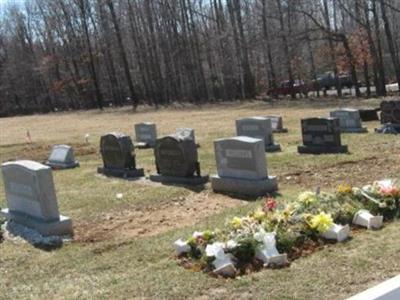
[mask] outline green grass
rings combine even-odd
[[[195,201],[207,214],[199,220],[194,218],[190,224],[180,224],[180,217],[188,213],[177,208],[173,210],[175,223],[166,230],[152,236],[121,238],[109,238],[94,242],[74,241],[57,250],[46,252],[26,244],[7,241],[0,243],[0,299],[77,299],[144,298],[171,299],[246,298],[259,299],[343,299],[394,275],[400,271],[400,256],[399,221],[386,224],[382,230],[357,232],[352,240],[342,244],[330,245],[312,255],[295,260],[288,269],[273,270],[269,269],[233,280],[214,279],[205,274],[187,270],[179,266],[174,258],[172,242],[198,229],[221,227],[229,216],[246,213],[258,205],[261,200],[245,202],[214,194],[208,184],[203,192],[179,187],[148,184],[142,181],[127,181],[98,176],[95,169],[102,163],[98,150],[98,139],[101,134],[116,129],[131,134],[134,122],[146,120],[157,122],[159,134],[166,134],[181,126],[195,127],[196,138],[201,145],[199,156],[203,173],[215,173],[213,139],[234,135],[234,120],[239,117],[255,115],[282,114],[289,134],[275,134],[275,140],[282,145],[283,152],[267,154],[269,174],[280,176],[280,195],[277,201],[291,201],[299,191],[327,182],[324,188],[332,189],[340,182],[368,183],[385,175],[400,177],[400,142],[398,137],[374,134],[372,129],[378,126],[377,122],[368,123],[370,134],[343,134],[343,143],[349,145],[351,153],[346,155],[298,155],[296,146],[301,143],[300,117],[325,115],[339,103],[329,102],[323,106],[310,102],[298,102],[294,108],[285,103],[276,106],[255,102],[249,103],[209,106],[196,110],[191,107],[183,109],[162,109],[158,111],[145,111],[134,114],[125,109],[103,112],[85,112],[0,119],[1,134],[0,143],[0,161],[24,157],[44,161],[52,144],[69,143],[79,148],[81,167],[71,170],[53,172],[61,213],[71,217],[77,227],[83,222],[91,222],[92,227],[104,225],[106,214],[112,216],[122,211],[140,210],[152,221],[164,210],[177,201],[187,201],[192,197],[208,195],[212,199],[221,199],[225,204],[235,202],[242,204],[235,207],[226,205],[217,211],[212,211],[202,204],[202,197]],[[147,175],[155,170],[152,150],[137,150],[137,163],[145,168]],[[286,180],[287,174],[300,173],[310,171],[298,182]],[[35,145],[27,146],[24,141],[25,128],[30,129]],[[91,135],[91,145],[82,145],[83,137],[88,131]],[[376,105],[377,102],[352,102],[356,106]],[[4,197],[0,197],[0,207],[6,207]],[[124,193],[123,199],[116,199],[116,193]],[[3,185],[0,185],[0,195],[4,195]]]

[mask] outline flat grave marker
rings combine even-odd
[[[74,152],[72,147],[67,145],[55,145],[52,149],[51,153],[48,159],[45,163],[45,164],[49,166],[53,169],[65,169],[74,168],[79,166],[79,162],[75,160]]]

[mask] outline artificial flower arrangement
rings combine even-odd
[[[265,267],[286,267],[290,261],[298,257],[311,252],[325,244],[329,240],[340,242],[346,240],[350,234],[350,224],[361,226],[371,229],[377,229],[382,226],[383,218],[399,217],[400,190],[395,180],[383,180],[361,188],[355,188],[348,185],[340,185],[335,193],[315,192],[310,191],[302,192],[293,202],[279,206],[275,198],[267,197],[262,206],[245,216],[235,216],[226,222],[224,229],[211,231],[195,232],[186,240],[179,239],[174,244],[177,256],[183,266],[196,270],[201,270],[215,276],[233,277],[255,271]]]

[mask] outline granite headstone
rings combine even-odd
[[[156,126],[154,123],[148,122],[141,122],[143,123],[138,123],[133,127],[135,127],[136,145],[134,145],[138,148],[153,148],[155,145],[157,138],[157,131]]]
[[[237,136],[246,136],[261,139],[264,141],[265,147],[265,151],[268,152],[280,151],[281,149],[279,144],[274,143],[272,124],[271,120],[264,117],[249,117],[236,120],[236,132]]]
[[[301,122],[302,131],[303,145],[298,147],[298,152],[301,153],[319,154],[328,153],[344,153],[348,152],[348,147],[345,145],[341,145],[341,131],[340,126],[339,119],[335,118],[309,118],[307,119],[302,119]]]
[[[157,174],[151,175],[150,180],[158,182],[167,183],[185,184],[192,185],[203,184],[208,181],[208,175],[202,177],[200,170],[200,165],[198,161],[198,156],[197,147],[193,139],[189,136],[174,134],[157,139],[154,151],[156,164]]]
[[[361,118],[360,117],[359,110],[355,109],[348,108],[344,108],[342,109],[338,109],[330,112],[330,117],[334,118],[338,118],[339,120],[341,132],[348,133],[364,133],[368,131],[367,128],[363,127],[362,126]]]
[[[215,154],[218,174],[211,176],[212,189],[216,192],[257,197],[276,191],[278,186],[276,176],[268,176],[264,141],[260,139],[243,136],[236,137],[221,139],[214,141]]]
[[[142,168],[136,168],[136,163],[135,159],[134,146],[130,137],[122,133],[114,132],[102,136],[100,140],[100,150],[103,162],[103,167],[98,167],[98,173],[101,173],[107,176],[112,176],[126,178],[140,177],[145,175]]]
[[[271,115],[269,116],[265,116],[265,118],[270,119],[271,119],[271,125],[274,133],[287,133],[288,131],[288,129],[283,127],[283,118],[280,116]]]
[[[7,219],[14,222],[36,230],[43,236],[51,236],[56,235],[60,236],[73,234],[72,221],[67,217],[60,215],[53,180],[52,172],[50,167],[33,161],[24,160],[8,162],[1,165],[6,197],[8,208],[1,211],[1,215]]]

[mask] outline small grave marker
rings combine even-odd
[[[72,147],[67,145],[54,145],[53,148],[49,157],[45,164],[49,166],[53,169],[65,169],[74,168],[79,166],[79,162],[75,160],[74,152]]]

